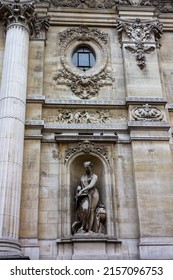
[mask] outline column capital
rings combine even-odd
[[[47,30],[49,26],[48,21],[48,17],[40,19],[35,11],[35,6],[33,1],[29,0],[24,1],[18,0],[13,0],[15,1],[10,0],[6,0],[4,1],[0,1],[0,15],[2,19],[5,30],[6,31],[9,27],[14,26],[21,26],[27,29],[28,30],[30,35],[37,37],[39,37],[39,32],[40,34],[43,30]]]

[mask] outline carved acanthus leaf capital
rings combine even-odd
[[[2,20],[6,31],[8,27],[12,25],[19,25],[24,27],[28,29],[30,35],[35,35],[33,36],[38,37],[40,33],[44,30],[46,32],[49,26],[48,21],[48,17],[43,18],[39,18],[36,12],[35,11],[35,7],[34,2],[30,0],[23,2],[19,0],[15,0],[12,2],[7,0],[5,1],[0,1],[0,15],[2,19]]]

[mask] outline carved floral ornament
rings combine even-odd
[[[60,48],[60,53],[61,63],[63,68],[56,73],[54,77],[54,81],[58,84],[65,84],[70,87],[73,93],[77,96],[82,99],[88,99],[97,96],[99,93],[100,87],[112,84],[113,79],[112,79],[110,71],[107,70],[108,54],[107,50],[108,46],[108,35],[96,28],[90,28],[83,25],[78,27],[73,28],[69,28],[59,34],[58,33],[58,37]],[[95,52],[97,57],[95,66],[89,70],[85,72],[79,69],[73,65],[71,60],[74,49],[80,45],[85,45],[91,47]]]
[[[116,4],[127,5],[131,5],[133,1],[129,0],[93,0],[95,1],[87,0],[49,0],[37,0],[36,2],[38,3],[47,2],[51,4],[51,6],[58,7],[70,7],[77,8],[75,7],[82,8],[101,8],[101,9],[105,8],[107,9],[114,8],[118,5]]]
[[[35,7],[33,1],[28,0],[28,1],[23,2],[19,0],[15,0],[12,2],[7,0],[5,1],[0,1],[0,15],[2,19],[5,30],[6,31],[8,27],[16,25],[27,28],[29,32],[32,37],[40,37],[42,33],[48,30],[49,26],[49,17],[39,17],[37,13],[35,11]]]
[[[93,142],[89,141],[82,141],[84,142],[80,142],[76,145],[71,146],[66,150],[65,159],[64,163],[66,163],[72,155],[73,155],[80,152],[87,153],[95,153],[99,154],[105,158],[107,162],[109,162],[108,157],[108,152],[106,147],[104,146],[106,145],[97,145]]]
[[[164,115],[162,111],[158,108],[148,104],[144,104],[146,105],[139,106],[134,108],[131,113],[132,119],[132,120],[139,121],[147,121],[149,122],[158,121],[156,122],[165,120],[164,119]]]
[[[163,32],[162,33],[163,26],[158,20],[146,21],[141,21],[140,17],[135,19],[137,20],[133,21],[124,20],[118,17],[117,22],[117,27],[119,39],[119,41],[122,47],[124,42],[126,43],[125,48],[126,49],[132,53],[134,53],[136,57],[137,64],[141,70],[145,68],[146,66],[146,58],[145,54],[148,54],[154,51],[156,47],[160,47],[160,40],[162,36]]]
[[[108,9],[115,8],[119,5],[130,6],[152,6],[156,8],[156,11],[164,13],[172,13],[173,11],[173,4],[172,0],[137,0],[139,1],[133,0],[84,0],[35,0],[36,3],[49,3],[51,6],[56,7],[60,7],[83,8]]]

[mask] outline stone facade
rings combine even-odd
[[[173,122],[173,80],[172,76],[173,54],[173,1],[131,0],[101,0],[95,1],[43,0],[31,1],[8,0],[0,2],[0,77],[1,82],[0,99],[0,258],[12,256],[16,258],[26,257],[36,259],[173,259],[173,146],[172,142]],[[105,233],[90,232],[73,234],[72,225],[75,221],[75,189],[80,183],[80,178],[84,171],[82,166],[84,161],[92,161],[93,171],[98,176],[97,187],[101,200],[106,210]],[[78,46],[86,46],[94,51],[96,60],[95,65],[85,72],[72,63],[72,55]]]

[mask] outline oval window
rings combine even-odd
[[[84,71],[86,71],[93,67],[95,65],[96,61],[95,53],[94,52],[90,47],[84,46],[81,46],[79,47],[78,48],[77,47],[72,56],[72,61],[75,66]]]

